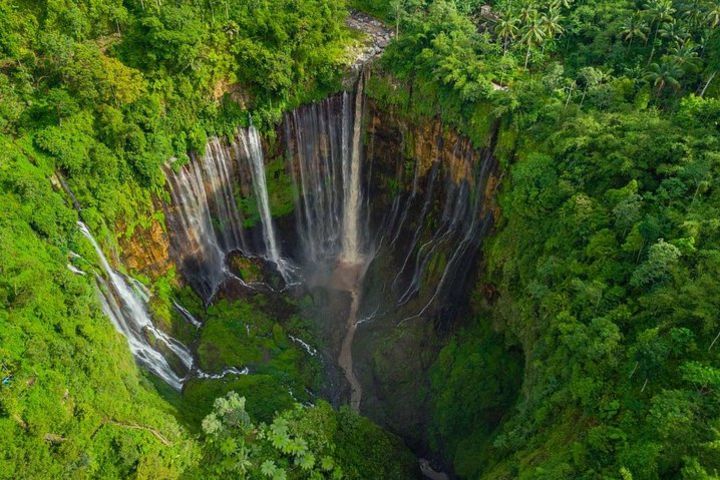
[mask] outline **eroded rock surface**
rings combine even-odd
[[[354,60],[352,66],[353,70],[356,70],[373,58],[381,53],[387,47],[395,33],[380,21],[366,14],[352,10],[346,21],[349,27],[367,34],[367,40],[353,52],[354,56]]]

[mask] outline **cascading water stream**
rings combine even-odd
[[[192,162],[175,172],[168,168],[167,175],[174,211],[167,217],[171,222],[171,228],[175,233],[172,238],[179,255],[183,260],[181,268],[197,292],[208,301],[213,296],[226,275],[224,259],[225,254],[213,225],[207,191],[214,195],[220,190],[227,192],[229,185],[216,185],[217,178],[211,177],[206,179],[209,168],[203,168],[203,163],[214,163],[218,158],[209,149],[201,161]],[[227,217],[221,217],[223,229],[229,229],[238,224]]]
[[[362,255],[359,234],[359,222],[362,190],[361,185],[361,141],[363,90],[365,74],[363,70],[360,76],[355,94],[354,109],[354,116],[352,126],[352,139],[349,156],[343,148],[343,170],[344,196],[342,250],[341,261],[353,265],[361,263]],[[348,102],[344,99],[344,106]]]
[[[173,305],[175,308],[188,322],[196,328],[200,329],[203,325],[195,316],[184,307],[175,301],[173,301]]]
[[[181,389],[185,380],[192,374],[199,378],[220,378],[228,374],[249,374],[248,368],[241,370],[231,367],[218,374],[209,374],[196,368],[194,357],[187,347],[155,326],[150,316],[147,304],[150,295],[141,284],[133,286],[119,273],[112,268],[99,245],[85,224],[78,221],[79,230],[92,245],[107,278],[97,275],[101,304],[104,312],[110,319],[116,329],[126,338],[132,354],[141,363],[160,378],[177,390]],[[183,376],[178,375],[165,356],[148,338],[148,333],[159,342],[181,362],[187,373]],[[177,304],[177,308],[189,313]]]
[[[103,287],[100,291],[103,309],[111,320],[116,329],[126,337],[133,356],[159,377],[174,388],[179,390],[182,386],[183,380],[172,368],[163,355],[149,343],[145,335],[146,330],[151,331],[173,351],[184,365],[189,366],[193,364],[192,354],[177,342],[170,339],[164,334],[158,336],[158,331],[153,325],[144,303],[120,274],[111,268],[99,245],[85,224],[78,222],[81,233],[85,236],[94,248],[107,277],[107,282],[102,276],[97,276],[99,284]]]
[[[204,156],[194,158],[176,171],[169,163],[166,170],[172,202],[168,207],[168,217],[174,234],[172,238],[173,246],[186,278],[200,295],[209,303],[225,279],[232,278],[249,288],[253,286],[231,274],[226,265],[226,257],[232,252],[239,252],[247,257],[262,257],[274,265],[287,284],[294,281],[295,268],[290,261],[282,256],[271,213],[263,153],[259,134],[253,126],[247,129],[238,129],[232,142],[226,143],[217,138],[210,139]],[[254,197],[260,222],[261,240],[259,244],[251,238],[249,227],[244,225],[247,220],[247,213],[238,205],[237,196],[242,193]]]
[[[285,121],[285,135],[288,148],[288,157],[293,161],[290,168],[298,194],[296,201],[296,229],[302,242],[302,257],[305,264],[320,264],[334,259],[339,252],[342,221],[342,164],[341,155],[345,148],[342,136],[343,121],[335,121],[344,107],[344,101],[339,101],[337,96],[299,109],[287,115]]]
[[[274,263],[285,282],[290,281],[293,268],[281,255],[278,246],[274,225],[271,214],[265,169],[263,152],[259,134],[255,127],[251,126],[246,130],[240,130],[237,136],[238,141],[242,145],[245,156],[250,165],[253,188],[260,216],[266,259]]]

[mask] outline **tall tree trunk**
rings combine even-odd
[[[647,65],[650,65],[654,56],[655,50],[656,49],[655,44],[657,37],[659,29],[659,24],[658,24],[655,31],[652,42],[652,47],[650,56]]]
[[[573,92],[574,91],[574,87],[571,86],[568,90],[568,93],[567,98],[565,104],[565,109],[568,106]]]
[[[528,68],[529,58],[530,56],[531,44],[528,44],[528,46],[525,58],[524,67],[526,69]]]
[[[717,71],[714,71],[710,76],[708,80],[704,86],[700,94],[701,99],[702,98],[706,92],[707,89],[715,77],[717,73]]]

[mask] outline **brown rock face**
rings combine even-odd
[[[455,183],[472,179],[471,162],[475,150],[467,138],[459,136],[455,131],[445,128],[437,118],[429,122],[412,125],[408,127],[414,141],[414,157],[421,162],[421,176],[425,175],[431,167],[433,162],[438,161],[445,165]]]
[[[239,83],[231,83],[226,79],[218,80],[213,87],[213,91],[212,96],[214,100],[218,101],[226,94],[228,94],[231,100],[238,104],[242,108],[246,108],[251,103],[251,99],[249,95]]]
[[[500,214],[495,198],[499,183],[499,167],[494,157],[495,131],[486,145],[477,146],[436,118],[413,120],[392,108],[385,107],[369,99],[367,103],[365,154],[369,203],[371,207],[371,231],[385,239],[366,275],[358,318],[370,318],[358,327],[352,348],[354,369],[363,391],[361,412],[402,437],[420,455],[428,451],[428,426],[431,421],[429,369],[450,333],[462,325],[464,318],[470,318],[470,298],[482,260],[481,243]],[[404,292],[417,277],[419,286],[414,294],[397,299],[395,291]],[[489,285],[483,292],[491,299],[496,295]],[[474,221],[479,227],[470,229]],[[436,290],[441,283],[444,290]]]
[[[173,264],[169,254],[169,240],[167,235],[159,221],[153,220],[149,227],[136,226],[131,236],[121,236],[119,244],[123,262],[130,270],[142,273],[154,279],[167,273]],[[125,227],[122,221],[118,225],[117,231],[124,231]]]

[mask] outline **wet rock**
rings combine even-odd
[[[250,287],[258,291],[266,292],[283,290],[287,285],[273,263],[266,260],[260,257],[252,257],[246,256],[238,251],[233,251],[228,254],[226,261],[231,272]]]
[[[130,236],[120,236],[119,245],[123,263],[132,271],[145,274],[152,278],[156,278],[165,274],[173,264],[169,254],[169,240],[159,221],[155,220],[148,227],[137,225]],[[121,232],[125,231],[125,224],[121,221],[117,226],[116,231]]]
[[[355,71],[359,70],[361,66],[382,53],[394,36],[394,32],[387,27],[381,22],[366,14],[352,10],[345,23],[351,28],[365,33],[367,37],[361,45],[353,49],[351,53],[352,63],[351,70]]]

